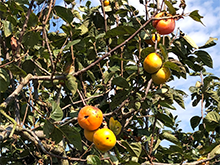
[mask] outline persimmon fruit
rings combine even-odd
[[[98,108],[93,106],[87,105],[85,106],[79,111],[77,120],[78,120],[79,125],[84,129],[91,131],[93,131],[99,128],[103,120],[103,115],[102,111]]]
[[[93,142],[93,137],[94,133],[98,130],[90,131],[86,129],[84,129],[84,135],[87,140],[91,142]]]
[[[108,6],[110,3],[110,1],[108,0],[104,0],[104,6]]]
[[[155,33],[151,35],[150,39],[145,40],[145,42],[151,45],[154,45],[157,39],[157,42],[160,42],[161,38],[159,34],[155,34]]]
[[[101,151],[105,152],[108,151],[114,147],[116,143],[116,137],[115,135],[110,129],[106,128],[102,128],[100,129],[99,129],[95,132],[93,136],[93,140],[95,147]]]
[[[153,20],[152,23],[153,27],[155,27],[158,33],[162,35],[166,35],[172,33],[175,28],[175,19],[173,18],[167,18],[163,19]],[[166,17],[172,17],[172,15],[165,12],[162,12],[158,13],[155,17],[155,18]]]
[[[160,85],[158,84],[163,84],[170,78],[171,74],[171,72],[169,68],[165,67],[161,67],[156,73],[152,74],[152,80],[154,83]]]
[[[145,71],[149,73],[154,73],[158,71],[161,67],[163,63],[162,58],[158,53],[151,53],[144,59],[143,66]]]

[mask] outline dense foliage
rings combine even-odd
[[[202,156],[208,158],[201,161],[218,162],[220,143],[219,139],[220,135],[220,103],[219,78],[210,73],[205,72],[207,67],[213,68],[212,58],[204,49],[215,45],[215,38],[211,38],[199,48],[191,38],[182,32],[180,27],[171,34],[163,36],[160,42],[152,46],[144,41],[157,31],[151,24],[156,13],[165,10],[177,20],[186,17],[190,17],[196,21],[202,23],[198,10],[185,14],[186,3],[182,0],[161,0],[159,6],[155,0],[135,0],[140,4],[145,5],[146,15],[140,15],[138,9],[131,5],[125,0],[110,0],[110,6],[104,6],[102,0],[95,7],[93,1],[86,1],[64,0],[57,5],[54,0],[1,0],[0,5],[0,42],[1,46],[0,77],[0,164],[125,164],[130,165],[161,163],[179,163],[194,162]],[[190,87],[192,105],[201,107],[201,116],[193,116],[190,121],[194,132],[183,132],[176,117],[172,114],[172,110],[178,110],[175,105],[185,108],[184,101],[187,93],[180,89],[176,89],[166,84],[157,85],[152,82],[151,75],[143,70],[143,63],[144,57],[153,52],[159,52],[163,57],[163,64],[172,70],[172,75],[169,81],[174,81],[178,78],[190,78],[190,76],[201,76],[201,81]],[[95,106],[102,110],[105,123],[115,133],[117,140],[115,147],[108,152],[104,153],[96,149],[93,144],[85,139],[82,128],[77,124],[77,113],[85,104]],[[170,141],[170,147],[160,145],[162,140]]]

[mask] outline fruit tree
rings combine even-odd
[[[177,26],[177,21],[189,17],[202,24],[201,16],[197,9],[186,14],[187,1],[181,0],[135,0],[137,4],[145,6],[144,14],[139,12],[137,8],[129,4],[129,0],[38,0],[1,0],[0,5],[0,58],[0,164],[75,164],[92,164],[96,165],[107,164],[140,165],[155,164],[213,164],[219,162],[220,152],[220,102],[219,77],[205,71],[214,66],[211,56],[205,49],[216,45],[215,38],[211,38],[202,46],[198,47],[192,39]],[[187,96],[186,91],[169,86],[169,82],[182,78],[186,79],[197,75],[202,81],[195,82],[196,86],[189,86],[193,106],[201,107],[201,116],[192,116],[190,122],[193,132],[186,132],[179,126],[179,122],[173,112],[180,107],[185,108],[184,100]],[[167,141],[168,145],[164,146],[162,141]]]

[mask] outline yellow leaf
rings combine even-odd
[[[114,119],[112,116],[109,121],[109,128],[113,131],[116,136],[121,132],[121,129],[122,127],[119,121],[118,120],[114,120]]]

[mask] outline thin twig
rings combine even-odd
[[[105,11],[103,0],[100,0],[101,5],[104,19],[105,31],[106,33],[107,31],[107,23]]]
[[[19,53],[21,45],[21,42],[24,34],[27,27],[27,25],[30,15],[32,11],[32,8],[34,4],[35,0],[32,0],[30,4],[29,3],[29,8],[27,12],[27,15],[26,15],[24,23],[21,31],[20,34],[18,41],[18,44],[16,52],[16,56],[19,58],[20,53]]]
[[[90,69],[91,68],[104,59],[111,55],[111,53],[112,53],[116,50],[124,45],[136,36],[145,26],[151,22],[153,18],[156,14],[155,12],[152,17],[147,21],[134,33],[127,39],[123,42],[111,50],[100,58],[94,62],[90,64],[90,65],[85,68],[82,68],[84,69],[78,71],[78,72],[73,73],[73,76],[78,76],[78,75],[83,73]]]
[[[78,93],[82,101],[84,106],[86,105],[86,103],[80,91],[77,89],[77,93]]]

